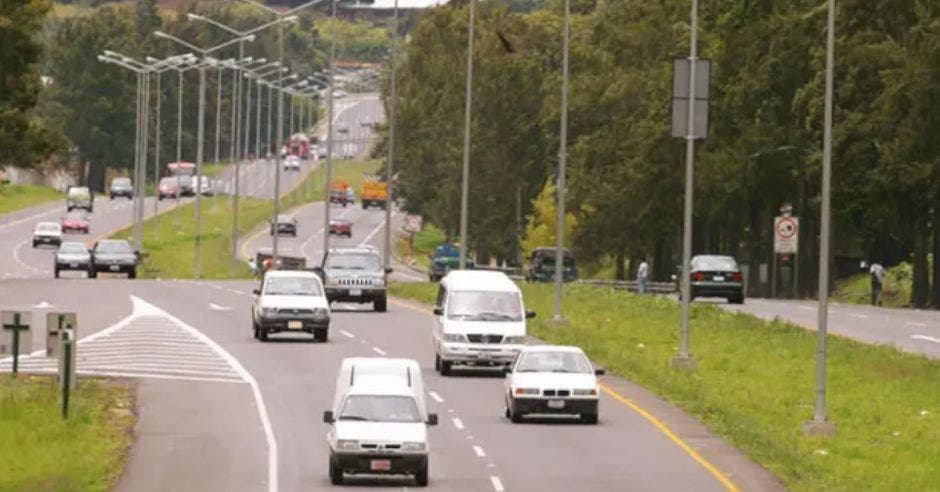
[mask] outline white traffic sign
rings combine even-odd
[[[774,251],[778,254],[795,254],[798,252],[799,224],[799,218],[791,216],[779,216],[775,218],[774,233]]]
[[[30,328],[32,315],[30,311],[2,311],[0,314],[0,355],[6,356],[13,355],[15,351],[20,355],[25,355],[32,352],[32,340]]]

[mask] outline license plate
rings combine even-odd
[[[360,289],[352,289],[349,291],[349,295],[352,296],[359,296],[362,294],[362,290]]]
[[[722,276],[714,276],[713,279],[713,281],[721,282],[724,281],[724,277]]]
[[[120,270],[120,266],[118,265],[111,265],[110,268],[111,271],[118,271]]]
[[[371,470],[374,471],[391,471],[391,460],[385,459],[373,459],[370,464]]]
[[[71,263],[69,264],[70,268],[77,268],[78,266],[78,264],[76,263]]]
[[[549,400],[548,403],[548,407],[552,409],[560,409],[564,408],[565,404],[565,400]]]
[[[303,325],[302,321],[288,321],[288,329],[302,329]]]

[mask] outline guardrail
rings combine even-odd
[[[577,282],[584,285],[605,286],[616,289],[632,291],[634,292],[638,291],[637,282],[630,280],[625,281],[594,279],[579,279]],[[647,290],[652,293],[667,294],[676,292],[676,284],[673,282],[647,282]]]

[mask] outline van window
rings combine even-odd
[[[522,321],[522,305],[519,293],[515,292],[469,291],[458,291],[452,293],[448,299],[447,316],[451,319],[460,319],[476,321]]]
[[[440,285],[439,288],[436,301],[434,306],[442,307],[446,298],[446,288],[442,285]]]
[[[352,395],[346,398],[337,420],[344,420],[376,422],[417,423],[423,421],[414,399],[409,396],[363,395]]]

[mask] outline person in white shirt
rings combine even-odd
[[[637,272],[637,278],[638,292],[641,294],[645,294],[647,291],[648,283],[649,267],[648,263],[644,260],[642,260],[638,267]]]
[[[882,306],[882,293],[884,284],[885,270],[881,264],[875,262],[870,266],[871,286],[871,304],[873,305]]]

